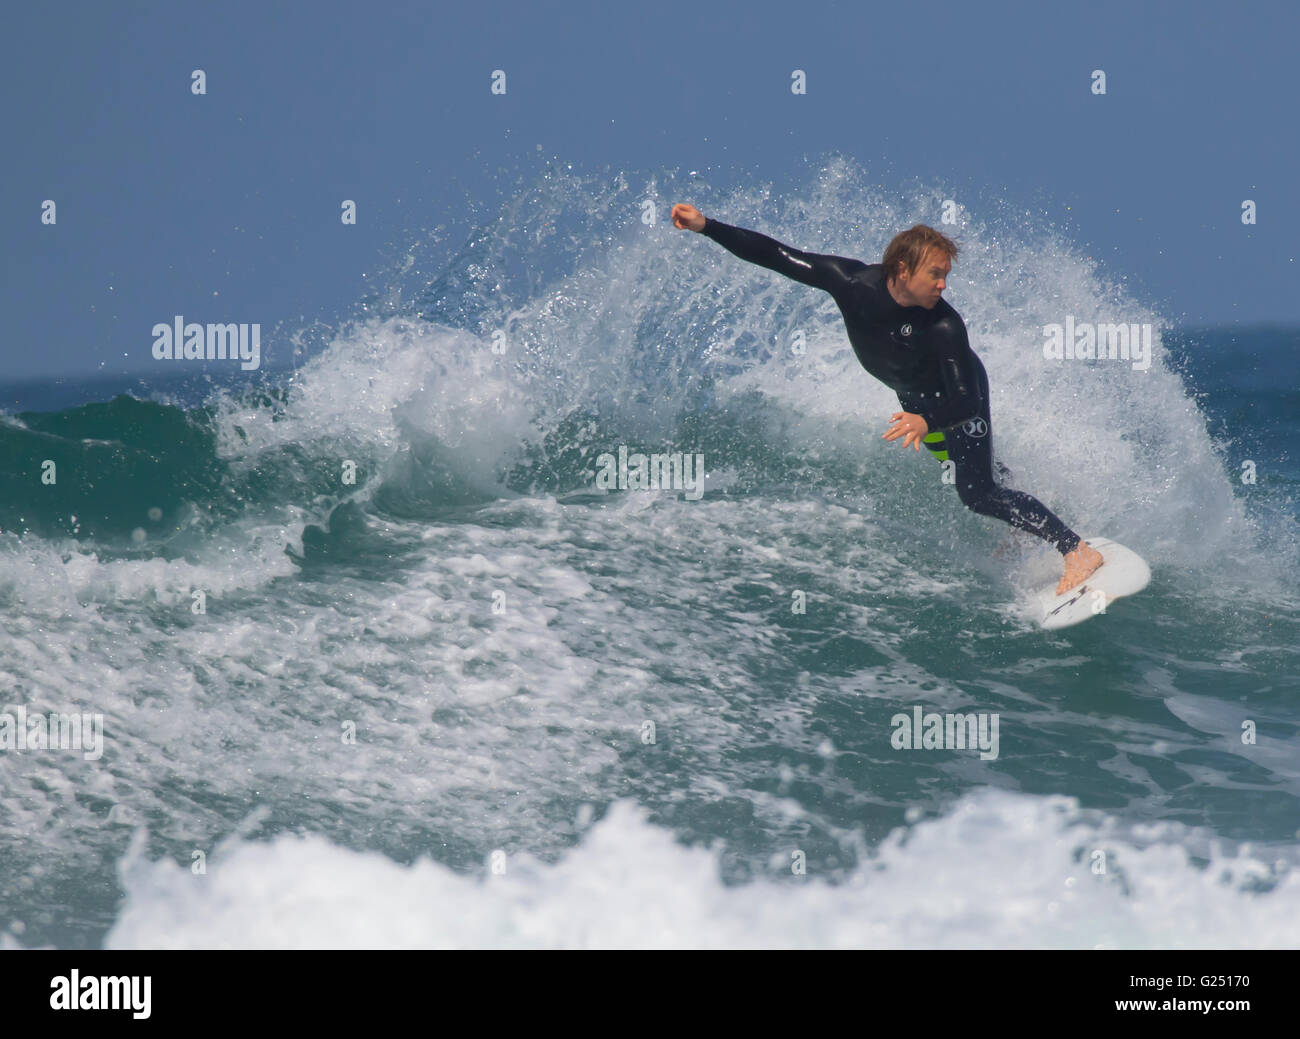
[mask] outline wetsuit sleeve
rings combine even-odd
[[[942,431],[982,415],[986,403],[975,370],[974,355],[970,347],[964,323],[954,315],[935,325],[938,365],[942,388],[942,396],[935,405],[919,412],[927,423],[930,432]]]
[[[726,224],[706,217],[705,226],[700,233],[712,239],[740,258],[775,271],[801,283],[822,289],[834,295],[848,288],[854,276],[868,265],[859,260],[824,254],[802,252],[755,231]]]

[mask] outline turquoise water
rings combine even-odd
[[[1298,329],[1178,329],[1115,287],[1076,249],[1010,217],[959,228],[965,249],[948,291],[990,373],[995,448],[1014,478],[1083,533],[1114,537],[1151,562],[1152,585],[1080,627],[1044,633],[1025,603],[1042,551],[963,509],[933,461],[879,439],[897,402],[856,366],[828,297],[741,262],[701,237],[639,223],[634,192],[561,179],[537,188],[444,269],[338,334],[294,373],[6,386],[0,451],[0,708],[103,715],[102,757],[64,750],[0,750],[0,929],[8,946],[306,945],[1293,946],[1300,943],[1297,481]],[[757,190],[721,197],[700,183],[671,189],[704,210],[807,249],[876,258],[893,230],[922,218],[930,198],[879,199],[852,170],[834,166],[778,208]],[[1078,322],[1152,322],[1159,342],[1151,365],[1044,359],[1041,327],[1071,314]],[[704,493],[597,489],[598,455],[619,450],[703,454]],[[894,747],[894,718],[914,709],[998,716],[998,753]]]

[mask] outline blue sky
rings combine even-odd
[[[169,0],[164,3],[49,3],[6,12],[1,37],[6,159],[0,168],[5,264],[0,382],[51,373],[86,375],[153,370],[151,326],[181,313],[190,321],[260,322],[269,365],[288,360],[267,339],[347,316],[412,238],[432,236],[447,255],[460,245],[474,212],[486,217],[550,156],[579,170],[707,169],[712,185],[804,182],[818,157],[836,150],[877,171],[886,187],[917,179],[1040,209],[1118,277],[1128,277],[1167,318],[1180,324],[1300,323],[1300,294],[1296,290],[1300,143],[1293,106],[1300,98],[1300,5],[1293,2],[879,3],[698,2],[645,5],[527,2],[453,4]],[[340,200],[358,201],[358,226],[340,224]],[[792,69],[807,71],[808,94],[790,93]],[[206,70],[207,95],[191,94],[190,71]],[[507,95],[490,94],[490,73],[507,71]],[[57,225],[40,224],[42,200],[57,202]],[[1257,202],[1258,224],[1241,224],[1242,199]],[[1107,95],[1091,94],[1091,71],[1106,71]]]

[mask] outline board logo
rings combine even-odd
[[[981,438],[987,435],[988,429],[986,424],[982,418],[977,418],[965,422],[962,427],[963,431],[968,435],[974,438]]]

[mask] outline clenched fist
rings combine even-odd
[[[687,229],[698,232],[703,230],[705,223],[705,218],[702,213],[692,205],[684,203],[678,203],[673,206],[671,213],[673,223],[679,229]]]

